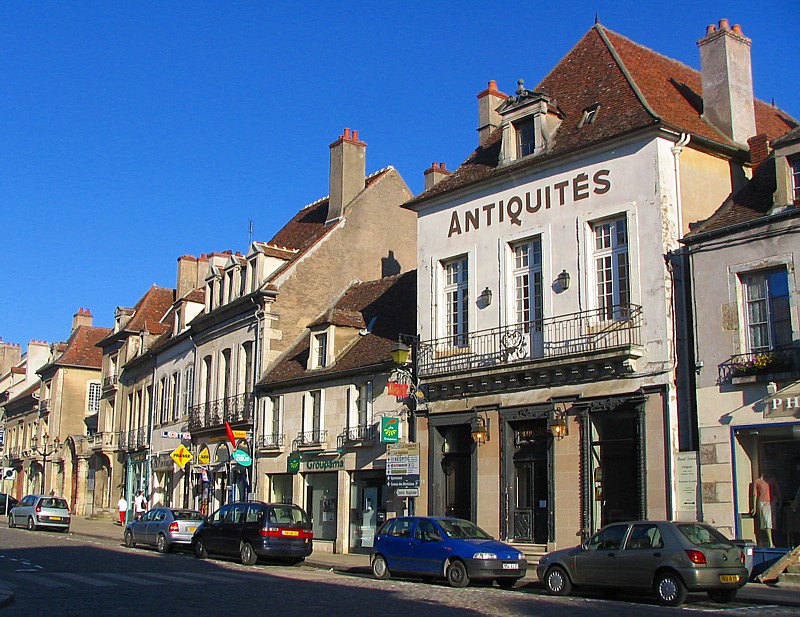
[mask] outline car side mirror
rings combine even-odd
[[[588,540],[583,540],[580,545],[580,546],[583,551],[587,551],[589,547],[589,540],[587,539]]]

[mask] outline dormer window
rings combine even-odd
[[[514,128],[516,132],[517,150],[517,158],[521,158],[535,152],[535,127],[533,117],[529,117],[514,124]]]
[[[312,361],[312,368],[323,368],[327,366],[328,342],[328,333],[326,332],[313,334],[311,355]]]
[[[791,173],[792,191],[792,198],[793,202],[800,202],[800,156],[789,161]]]
[[[587,125],[593,124],[596,118],[599,108],[599,104],[595,104],[588,107],[583,110],[581,118],[578,124],[578,128],[581,128]]]

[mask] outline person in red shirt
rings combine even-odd
[[[773,474],[770,472],[762,472],[753,484],[753,503],[751,511],[751,515],[758,521],[758,526],[765,539],[765,547],[773,547],[773,538],[774,520],[779,500],[777,484],[773,482]]]

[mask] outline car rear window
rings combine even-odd
[[[67,504],[65,500],[60,498],[48,498],[50,497],[41,499],[40,505],[42,508],[46,508],[67,509]]]
[[[172,515],[174,519],[179,520],[192,520],[199,521],[204,520],[202,516],[199,512],[190,510],[172,510]]]
[[[682,523],[676,525],[680,532],[693,544],[697,546],[712,548],[729,548],[733,546],[732,544],[724,535],[714,528],[709,526],[695,523]]]
[[[281,506],[274,506],[269,516],[269,523],[284,524],[305,525],[309,524],[308,518],[303,510],[298,507],[289,505]]]

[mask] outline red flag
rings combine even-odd
[[[226,420],[225,425],[227,436],[231,444],[234,449],[236,447],[234,434],[232,429],[229,423]]]

